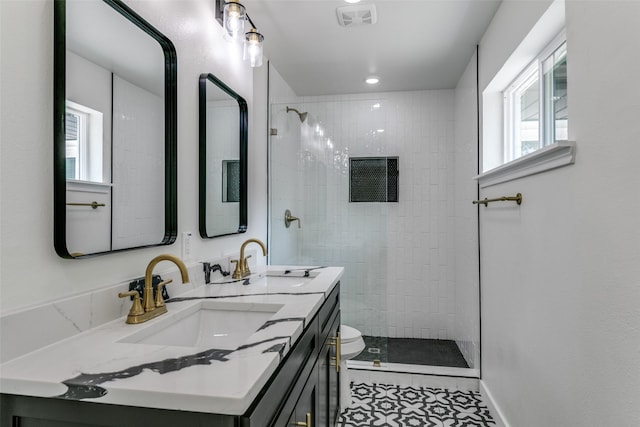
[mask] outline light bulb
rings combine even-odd
[[[241,42],[244,34],[244,28],[246,17],[245,7],[241,4],[234,0],[232,0],[225,4],[223,15],[224,38],[229,41]]]
[[[263,47],[262,43],[265,38],[253,28],[245,34],[245,39],[244,48],[243,59],[249,61],[251,67],[259,67],[262,65]]]

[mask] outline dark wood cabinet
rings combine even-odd
[[[60,426],[81,427],[99,426],[122,427],[137,427],[143,425],[152,425],[156,427],[192,426],[223,427],[290,427],[295,423],[301,427],[310,417],[311,427],[325,426],[333,427],[338,415],[339,389],[339,376],[335,366],[336,347],[333,343],[339,329],[340,320],[339,287],[338,283],[313,319],[244,415],[237,416],[114,405],[82,401],[0,394],[0,427],[56,427]]]
[[[286,425],[291,426],[293,425],[303,427],[315,427],[323,424],[318,421],[322,418],[320,412],[318,409],[319,398],[318,381],[318,376],[315,374],[310,376],[297,402],[294,412],[290,418],[290,422]]]
[[[339,414],[339,389],[340,391],[338,360],[337,353],[338,334],[340,323],[340,312],[337,310],[332,313],[329,327],[328,334],[323,345],[321,348],[318,360],[319,386],[319,410],[321,414],[318,427],[333,427]]]

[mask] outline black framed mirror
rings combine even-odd
[[[75,258],[174,243],[177,233],[177,68],[176,51],[171,41],[120,0],[56,0],[54,4],[54,246],[58,255],[64,258]]]
[[[200,75],[199,84],[199,227],[201,237],[210,238],[246,232],[247,227],[247,176],[248,114],[247,103],[243,98],[212,74],[205,73]]]

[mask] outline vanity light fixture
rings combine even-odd
[[[234,42],[243,42],[244,46],[243,51],[243,59],[248,61],[251,67],[259,67],[262,65],[263,47],[264,36],[256,30],[256,26],[246,12],[246,8],[237,0],[215,0],[215,18],[223,26],[223,39]],[[250,26],[249,31],[245,31],[245,24],[247,21]]]
[[[244,50],[243,59],[249,61],[250,67],[259,67],[262,65],[263,51],[263,44],[264,36],[258,32],[255,28],[251,28],[250,31],[245,34]]]
[[[226,40],[234,42],[241,42],[245,32],[244,28],[247,17],[245,7],[237,0],[230,0],[224,3],[223,10],[223,29],[224,31],[223,36]]]

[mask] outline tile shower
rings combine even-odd
[[[346,267],[342,282],[342,323],[358,328],[365,336],[395,338],[457,340],[470,334],[460,330],[455,313],[462,308],[456,302],[455,230],[456,224],[454,106],[455,90],[406,92],[298,98],[296,102],[272,104],[269,172],[270,180],[270,263],[275,264],[310,265],[340,265]],[[398,202],[366,202],[350,203],[349,160],[356,157],[398,157]],[[301,229],[295,224],[286,229],[282,216],[287,208],[301,219]],[[298,115],[285,112],[287,106],[309,113],[302,123]],[[464,355],[469,367],[474,367],[475,355],[470,352]],[[477,311],[477,305],[462,309]]]

